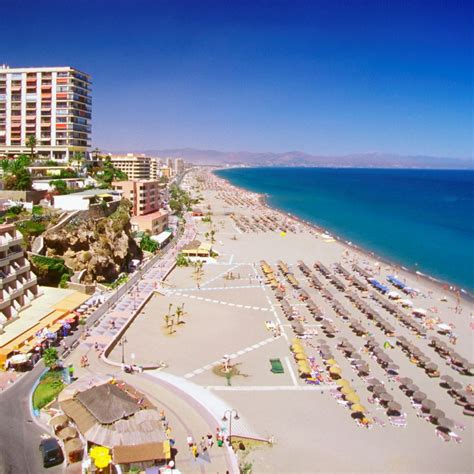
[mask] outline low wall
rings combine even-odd
[[[46,191],[38,191],[36,190],[26,191],[4,190],[0,190],[0,199],[28,202],[33,202],[33,204],[37,204],[44,198],[47,193]]]

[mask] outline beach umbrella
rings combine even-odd
[[[349,386],[351,385],[344,385],[346,386],[342,386],[341,390],[340,390],[344,395],[355,394],[355,393],[354,389]]]
[[[375,387],[374,385],[373,391],[374,393],[379,395],[386,392],[386,388],[382,385],[376,385]]]
[[[387,408],[390,410],[396,411],[400,412],[402,410],[402,406],[398,403],[394,401],[390,401],[389,403],[388,401]]]
[[[406,391],[409,392],[413,392],[413,393],[417,391],[418,390],[418,386],[415,384],[408,384],[406,387]]]
[[[383,384],[377,379],[375,378],[371,378],[367,380],[367,382],[368,384],[374,386]]]
[[[439,409],[434,409],[432,410],[431,411],[430,416],[435,419],[441,419],[445,417],[445,412]]]
[[[338,379],[336,382],[336,384],[340,387],[349,387],[350,383],[345,379]]]
[[[335,366],[331,366],[329,369],[330,374],[340,375],[341,373],[341,371],[340,367],[333,365]]]
[[[399,380],[399,381],[402,385],[406,385],[405,386],[413,383],[413,381],[412,379],[407,377],[404,377]]]
[[[454,427],[454,422],[448,418],[442,417],[443,418],[438,418],[437,423],[439,426],[445,428],[449,429]]]
[[[333,358],[326,360],[326,364],[330,366],[334,366],[338,364],[337,363]]]
[[[295,355],[295,359],[298,361],[307,359],[306,358],[306,355],[303,353],[296,353]]]
[[[388,402],[393,401],[393,396],[386,392],[382,392],[384,393],[379,394],[378,398],[382,401],[384,402]]]
[[[432,362],[429,362],[425,367],[426,370],[429,371],[434,371],[438,370],[438,365]]]
[[[434,410],[436,406],[435,402],[427,398],[423,400],[421,404],[423,409],[426,411],[430,411]]]
[[[412,398],[414,400],[418,402],[422,402],[423,400],[427,398],[427,396],[424,392],[418,391],[417,391],[413,393]]]
[[[355,404],[351,406],[351,411],[353,412],[357,412],[364,413],[368,410],[366,408],[358,403]]]
[[[455,381],[454,380],[451,376],[448,375],[444,375],[440,377],[440,380],[444,382],[449,385],[450,384]]]
[[[450,385],[451,389],[455,390],[459,390],[463,388],[463,386],[458,382],[452,382]]]
[[[346,396],[345,397],[345,398],[349,403],[356,404],[360,402],[360,399],[358,395],[354,393],[353,393]]]

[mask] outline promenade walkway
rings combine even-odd
[[[213,400],[205,399],[192,388],[192,384],[184,385],[161,372],[125,374],[117,364],[110,363],[102,353],[126,328],[147,301],[156,290],[165,291],[162,281],[174,267],[180,249],[195,238],[196,232],[193,220],[188,218],[184,232],[173,247],[160,259],[141,275],[137,283],[125,294],[115,301],[113,295],[106,303],[109,308],[97,323],[81,341],[79,345],[67,358],[66,363],[72,363],[75,368],[75,373],[79,378],[84,375],[112,376],[130,383],[149,397],[160,409],[164,409],[173,431],[172,435],[176,442],[175,446],[178,451],[176,463],[183,472],[239,472],[236,456],[229,447],[218,448],[215,446],[204,455],[194,459],[186,445],[186,438],[191,435],[196,442],[209,433],[214,434],[217,426],[221,426],[220,418],[227,407],[218,397],[210,395]],[[80,367],[80,360],[83,355],[87,355],[90,365],[85,368]]]

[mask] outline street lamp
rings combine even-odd
[[[128,342],[125,336],[123,337],[122,337],[119,343],[119,344],[121,347],[121,361],[123,365],[125,363],[124,356],[124,344]]]
[[[222,416],[222,421],[226,422],[229,421],[229,443],[232,448],[231,440],[232,432],[232,419],[236,420],[236,421],[240,419],[237,410],[233,409],[229,409],[224,412],[223,418]]]

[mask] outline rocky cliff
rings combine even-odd
[[[108,217],[97,219],[83,219],[67,225],[56,231],[47,232],[43,235],[46,256],[63,258],[66,265],[75,271],[85,270],[82,283],[105,282],[113,282],[121,272],[127,271],[131,259],[138,259],[142,258],[142,252],[131,235],[130,218],[130,202],[123,200],[117,210]]]

